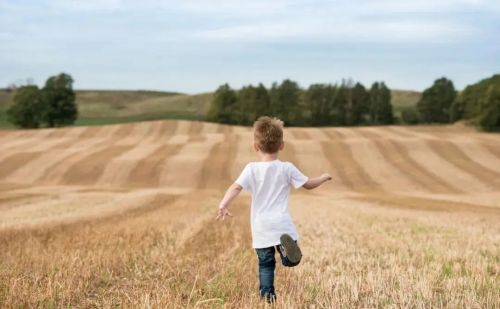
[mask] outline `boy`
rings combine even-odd
[[[258,119],[254,124],[254,147],[260,156],[260,162],[251,162],[246,165],[241,174],[226,192],[219,206],[217,219],[224,220],[226,216],[232,216],[228,209],[232,200],[244,189],[252,193],[251,222],[253,245],[257,253],[259,264],[260,296],[265,297],[268,302],[274,302],[276,297],[274,288],[275,250],[279,253],[283,265],[287,267],[293,267],[299,264],[302,256],[300,248],[297,244],[298,236],[288,210],[288,197],[291,187],[313,189],[332,178],[328,173],[319,177],[310,179],[304,175],[291,163],[278,160],[278,153],[284,148],[283,135],[283,122],[276,118],[271,118],[266,116]]]

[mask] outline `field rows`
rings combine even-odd
[[[238,308],[264,306],[257,297],[256,256],[250,247],[249,198],[245,193],[234,205],[235,218],[223,223],[214,222],[214,210],[224,190],[236,177],[246,163],[257,158],[252,149],[252,135],[249,128],[183,121],[156,121],[121,125],[0,132],[0,307],[38,306],[109,307],[205,307],[224,306]],[[285,130],[285,150],[280,159],[291,161],[311,177],[329,170],[334,181],[316,191],[294,190],[291,200],[291,210],[301,237],[304,259],[299,267],[292,269],[277,268],[278,307],[352,308],[391,307],[499,308],[500,301],[500,136],[491,134],[479,133],[458,126],[436,127],[291,128]]]
[[[177,122],[161,121],[116,126],[11,132],[0,135],[2,150],[0,154],[0,181],[7,183],[47,185],[89,185],[113,187],[176,187],[195,188],[218,187],[227,185],[238,173],[248,160],[255,159],[251,146],[251,132],[245,128],[234,128],[199,122]],[[375,190],[398,192],[469,193],[495,191],[500,187],[500,156],[494,149],[500,148],[500,140],[486,134],[457,132],[447,132],[439,134],[412,132],[407,129],[380,128],[330,129],[291,129],[287,131],[284,158],[292,160],[307,173],[318,173],[326,169],[332,169],[336,190],[360,192]],[[218,175],[221,166],[214,162],[225,164],[225,178]],[[215,182],[202,175],[214,175]],[[179,167],[184,165],[183,173],[178,173]]]

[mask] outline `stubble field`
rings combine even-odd
[[[240,196],[233,207],[234,218],[220,223],[214,220],[219,199],[247,162],[258,159],[251,146],[251,129],[187,121],[157,121],[120,125],[0,132],[0,307],[116,307],[155,308],[202,307],[254,308],[268,306],[258,298],[257,258],[251,247],[249,220],[249,195]],[[295,190],[291,198],[291,211],[300,235],[304,258],[299,266],[291,269],[277,267],[278,308],[401,308],[500,308],[500,136],[476,132],[460,126],[430,127],[397,127],[334,128],[292,128],[285,131],[285,150],[280,159],[293,162],[307,174],[313,176],[329,170],[334,180],[316,191]]]

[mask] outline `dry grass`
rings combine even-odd
[[[33,132],[11,132],[0,136],[4,151],[0,156],[0,308],[43,307],[233,308],[268,307],[258,298],[257,257],[250,247],[249,196],[240,197],[234,207],[235,218],[222,223],[214,221],[214,208],[224,188],[252,156],[248,129],[187,122],[158,122],[153,123],[83,129],[44,130]],[[483,183],[499,172],[498,157],[490,148],[500,144],[493,136],[447,128],[437,132],[429,130],[413,131],[407,128],[329,129],[294,129],[285,134],[288,141],[284,158],[295,161],[308,174],[331,168],[335,178],[329,186],[313,192],[295,191],[291,199],[291,211],[300,234],[304,258],[299,266],[291,269],[277,266],[278,308],[497,308],[500,304],[500,193],[499,182]],[[477,154],[481,161],[470,158]],[[26,153],[40,153],[35,157]]]

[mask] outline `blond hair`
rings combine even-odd
[[[283,123],[280,119],[276,118],[272,118],[267,116],[262,116],[255,121],[253,126],[254,130],[254,139],[258,146],[261,151],[265,153],[274,153],[278,152],[283,142]]]

